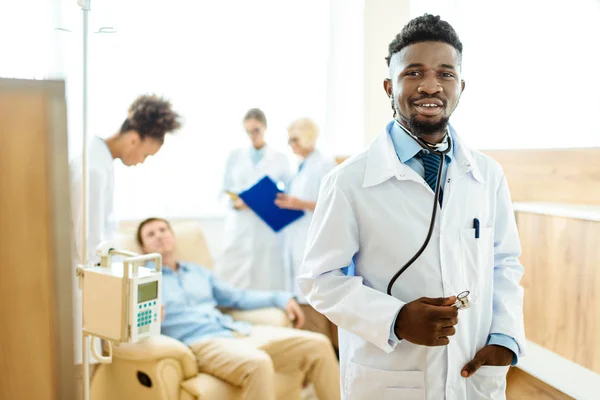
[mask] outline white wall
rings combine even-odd
[[[383,80],[389,76],[385,58],[388,54],[388,45],[401,30],[404,25],[409,21],[409,0],[380,0],[378,1],[366,1],[364,12],[364,128],[365,137],[363,145],[367,145],[373,138],[379,134],[392,117],[392,112],[389,99],[385,94],[383,87]]]
[[[363,17],[364,9],[370,1],[358,0],[329,0],[329,37],[324,39],[329,40],[329,50],[327,84],[327,107],[326,124],[323,131],[328,134],[321,139],[329,152],[336,155],[343,154],[352,154],[360,151],[363,147],[364,86],[363,82],[364,72],[364,30]]]
[[[597,77],[600,60],[600,2],[593,0],[562,1],[558,0],[510,0],[489,2],[466,0],[410,0],[410,18],[416,17],[426,12],[439,15],[453,25],[463,43],[463,76],[467,85],[451,122],[472,147],[483,149],[512,148],[563,148],[600,146],[600,128],[596,116],[600,106],[600,81]]]

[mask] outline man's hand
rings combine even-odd
[[[294,328],[300,329],[304,325],[305,317],[303,312],[299,304],[294,299],[290,299],[286,305],[285,310],[287,314],[289,319],[294,322]]]
[[[298,210],[304,210],[304,205],[303,201],[295,197],[293,197],[283,193],[278,193],[276,198],[275,203],[278,207],[283,209]]]
[[[398,315],[394,329],[397,336],[412,343],[427,346],[442,346],[449,344],[449,337],[456,333],[454,326],[458,323],[458,309],[452,306],[456,300],[456,295],[448,298],[429,298],[423,297],[406,304],[401,310]]]
[[[511,365],[514,355],[514,353],[509,349],[505,347],[496,345],[487,345],[477,352],[477,353],[473,359],[462,368],[461,375],[466,378],[467,378],[473,375],[481,365],[494,366],[504,366]]]

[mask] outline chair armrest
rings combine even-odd
[[[290,327],[291,323],[284,310],[273,307],[271,308],[265,308],[254,310],[226,310],[225,312],[230,315],[236,320],[249,322],[254,325],[266,325],[282,327]]]
[[[173,338],[163,335],[145,339],[137,343],[113,345],[113,358],[128,361],[141,361],[145,362],[156,361],[167,358],[173,358],[178,360],[182,367],[185,377],[190,377],[195,376],[198,372],[198,368],[196,359],[190,348],[183,343]]]

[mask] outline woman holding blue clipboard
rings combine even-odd
[[[307,118],[301,118],[289,124],[288,131],[289,138],[288,142],[293,152],[302,159],[297,173],[291,182],[286,194],[278,194],[274,204],[284,209],[304,211],[304,215],[283,229],[284,248],[283,246],[286,285],[285,289],[294,292],[306,316],[304,329],[326,334],[337,348],[337,332],[334,325],[324,316],[312,308],[306,301],[296,286],[295,281],[301,267],[309,228],[319,192],[321,181],[326,174],[335,166],[333,159],[327,157],[315,148],[319,131],[317,125],[311,120]]]
[[[286,155],[271,148],[265,143],[265,134],[267,127],[267,121],[264,113],[259,109],[250,109],[243,118],[243,124],[252,146],[234,150],[229,156],[227,160],[223,186],[223,192],[228,193],[231,207],[226,219],[223,251],[216,260],[215,273],[219,278],[240,289],[263,290],[283,290],[284,286],[282,244],[280,236],[253,211],[244,203],[239,194],[251,188],[264,177],[268,177],[277,183],[287,184],[291,177],[290,163]]]

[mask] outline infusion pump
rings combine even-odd
[[[97,251],[101,258],[100,266],[80,268],[79,273],[82,290],[83,318],[83,330],[84,334],[119,343],[133,343],[149,337],[160,335],[161,317],[161,297],[162,259],[161,255],[156,253],[140,255],[127,251],[114,249],[104,241],[98,246]],[[111,262],[114,255],[124,256],[123,262]],[[154,261],[152,269],[143,265],[148,261]]]

